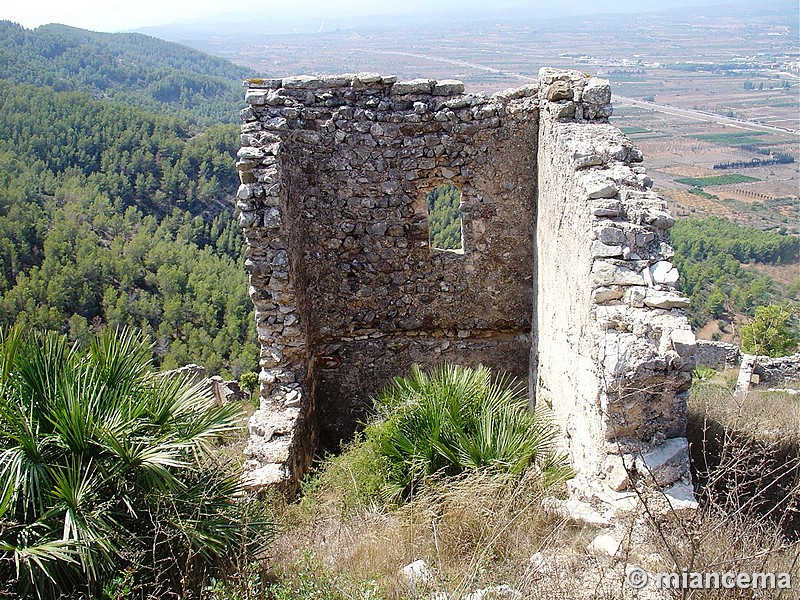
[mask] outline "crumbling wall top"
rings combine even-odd
[[[342,100],[353,101],[360,97],[384,97],[386,102],[379,109],[384,110],[395,107],[403,109],[404,102],[425,101],[434,101],[430,108],[439,109],[457,109],[489,103],[502,104],[524,98],[535,98],[538,93],[538,84],[534,83],[497,92],[490,96],[482,92],[466,94],[463,82],[456,80],[416,79],[399,82],[395,76],[382,76],[377,73],[358,73],[315,77],[305,75],[274,79],[247,79],[242,84],[246,88],[245,102],[256,107],[263,105],[277,107],[284,105],[287,100],[309,106],[324,106],[333,107],[342,104]],[[379,108],[377,103],[370,108]]]

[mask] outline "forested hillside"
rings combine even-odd
[[[38,86],[46,86],[58,91],[85,91],[99,98],[110,99],[164,114],[179,115],[191,121],[208,125],[214,123],[235,123],[238,117],[236,110],[231,110],[241,99],[240,82],[253,74],[250,70],[186,47],[136,33],[124,34],[97,33],[61,25],[45,25],[31,31],[8,21],[0,21],[0,78],[16,83],[28,83]]]
[[[235,156],[238,128],[234,125],[216,125],[195,136],[186,122],[170,117],[164,117],[116,103],[95,100],[81,92],[55,93],[48,89],[0,82],[0,151],[22,159],[27,169],[36,172],[46,192],[47,175],[76,177],[127,204],[135,204],[153,213],[168,213],[174,205],[195,213],[220,211],[218,205],[234,187],[237,181],[232,162]]]
[[[775,302],[796,300],[800,295],[800,277],[790,286],[782,286],[767,274],[758,274],[742,264],[778,265],[797,264],[800,259],[800,238],[774,232],[765,232],[752,227],[744,227],[720,217],[712,217],[703,219],[678,220],[671,233],[676,255],[674,260],[681,273],[681,288],[692,300],[689,312],[693,325],[698,328],[713,318],[730,318],[737,314],[752,316],[757,307]]]
[[[201,125],[207,121],[235,121],[240,103],[240,68],[179,46],[138,35],[97,34],[60,26],[46,26],[30,32],[6,22],[0,24],[0,69],[4,70],[0,86],[0,327],[16,324],[67,333],[75,340],[89,340],[92,331],[129,324],[145,331],[155,343],[155,358],[165,369],[194,361],[215,372],[238,373],[256,368],[257,352],[242,255],[243,239],[230,203],[238,182],[234,168],[239,128],[232,124]],[[206,90],[170,99],[147,95],[177,74],[186,80],[185,90]],[[209,106],[196,106],[206,95],[225,118],[215,119]],[[223,87],[203,88],[210,77]],[[36,85],[15,83],[11,79],[31,81]]]
[[[461,215],[460,209],[461,193],[456,186],[445,184],[435,188],[426,195],[426,200],[429,216],[429,227],[430,243],[432,247],[447,250],[462,250]]]

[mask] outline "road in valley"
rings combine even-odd
[[[709,112],[690,109],[685,109],[621,96],[613,95],[612,102],[646,108],[668,114],[696,120],[710,122],[752,130],[791,135],[800,138],[800,130],[774,126],[741,119],[726,117]],[[527,82],[536,82],[537,78],[524,74],[490,67],[475,63],[416,53],[393,51],[365,50],[371,53],[404,56],[445,63],[461,66],[503,75]]]
[[[455,65],[493,73],[502,75],[530,82],[536,82],[537,78],[535,77],[486,66],[480,64],[445,58],[428,55],[397,51],[379,50],[370,50],[368,49],[364,51],[376,54],[402,56]]]
[[[719,124],[732,126],[740,128],[773,133],[787,134],[800,137],[800,130],[778,127],[741,119],[726,117],[708,112],[690,109],[686,109],[614,95],[611,102],[645,108],[664,113],[696,120],[714,122]]]

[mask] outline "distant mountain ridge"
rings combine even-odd
[[[9,21],[0,21],[0,78],[14,82],[50,87],[57,91],[85,91],[99,98],[112,98],[123,103],[165,114],[180,116],[204,125],[222,122],[236,122],[241,101],[240,81],[253,75],[251,70],[172,42],[168,42],[139,33],[99,33],[56,24],[43,26],[30,30]]]

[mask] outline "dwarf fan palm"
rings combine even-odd
[[[396,379],[376,400],[378,419],[365,430],[366,437],[389,462],[389,479],[395,493],[408,493],[426,477],[434,474],[455,475],[469,469],[487,469],[519,476],[532,466],[539,468],[550,482],[567,478],[572,474],[564,459],[555,453],[556,430],[542,413],[529,411],[523,390],[506,380],[495,378],[486,367],[470,368],[453,365],[443,365],[425,373],[415,364],[410,377]]]
[[[239,410],[233,406],[215,406],[210,393],[184,379],[164,376],[150,371],[150,349],[139,336],[129,331],[101,333],[86,351],[69,344],[65,337],[50,333],[24,336],[18,328],[0,334],[0,579],[10,582],[19,596],[46,598],[78,593],[96,598],[104,586],[124,569],[131,569],[142,586],[168,585],[187,580],[187,573],[233,548],[249,530],[238,517],[241,506],[232,500],[237,489],[237,475],[214,462],[212,452],[216,439],[235,428]]]

